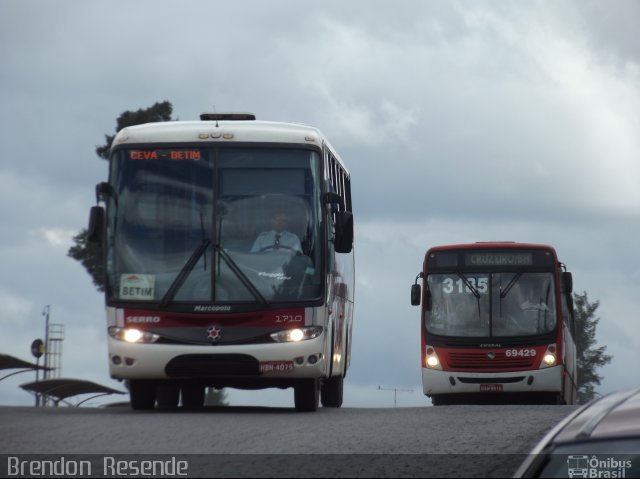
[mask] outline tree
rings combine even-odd
[[[80,261],[92,278],[94,284],[99,291],[103,292],[105,287],[104,280],[104,267],[102,259],[101,248],[93,243],[89,242],[87,237],[88,233],[88,229],[83,229],[73,237],[74,245],[71,246],[67,254],[70,257]]]
[[[227,393],[225,389],[216,389],[212,387],[207,387],[206,392],[204,404],[206,406],[228,406],[227,397]]]
[[[80,261],[92,278],[94,284],[99,291],[104,291],[104,269],[100,252],[100,248],[87,241],[87,236],[88,232],[86,227],[73,237],[74,245],[70,247],[67,255],[70,257]],[[167,121],[171,121],[171,116],[173,108],[169,101],[163,101],[145,109],[139,109],[136,111],[125,111],[116,119],[116,133],[127,127],[145,123]],[[103,159],[108,160],[112,143],[116,135],[105,135],[106,144],[96,147],[96,153],[98,157]]]
[[[596,368],[601,367],[611,362],[613,356],[605,354],[606,346],[596,347],[596,328],[600,319],[594,315],[599,305],[599,301],[589,302],[586,291],[581,294],[574,293],[574,308],[576,327],[576,334],[575,339],[576,345],[578,388],[578,402],[583,404],[595,398],[595,386],[600,385],[602,377],[596,372]]]

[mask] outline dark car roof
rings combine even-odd
[[[558,431],[552,441],[556,443],[635,436],[640,436],[640,388],[612,393],[597,399],[578,411],[564,427]]]
[[[635,442],[640,436],[640,388],[630,390],[618,391],[599,398],[578,409],[560,422],[538,443],[517,470],[513,477],[537,477],[549,457],[554,455],[554,451],[565,446],[596,444],[630,438]]]

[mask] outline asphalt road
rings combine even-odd
[[[134,475],[143,460],[165,461],[168,472],[179,461],[184,461],[189,477],[312,477],[503,477],[511,475],[530,448],[557,422],[574,410],[574,406],[501,405],[497,406],[455,406],[389,409],[320,409],[315,413],[299,413],[287,408],[211,408],[200,411],[169,411],[135,412],[127,408],[52,408],[0,407],[0,452],[2,459],[1,475],[7,477],[8,457],[18,457],[11,462],[48,459],[87,460],[94,464],[91,475]],[[111,469],[104,470],[105,456],[109,456]],[[122,465],[123,469],[113,469],[114,465]]]

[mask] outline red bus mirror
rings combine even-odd
[[[570,294],[573,292],[573,285],[572,274],[569,272],[563,272],[562,274],[563,292]]]
[[[413,284],[411,288],[411,303],[413,306],[417,306],[421,304],[421,286],[418,284]]]

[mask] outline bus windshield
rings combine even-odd
[[[109,299],[163,303],[181,302],[242,303],[288,302],[315,299],[321,296],[319,236],[320,232],[319,155],[313,150],[285,148],[198,148],[164,147],[119,150],[114,153],[110,178],[111,191],[109,197],[107,251],[107,293]]]
[[[427,287],[431,298],[430,305],[425,312],[425,325],[428,332],[435,335],[458,337],[496,337],[538,335],[553,331],[556,327],[555,298],[552,272],[529,272],[523,271],[497,272],[493,271],[484,273],[479,272],[435,274],[427,275]]]

